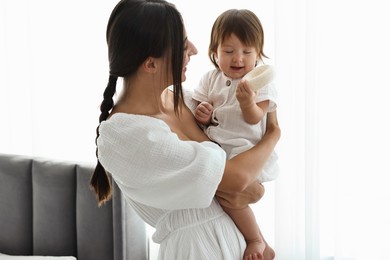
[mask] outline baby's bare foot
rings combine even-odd
[[[267,244],[263,254],[263,259],[266,260],[273,260],[275,257],[275,251]]]
[[[247,241],[247,245],[246,249],[244,253],[244,260],[262,260],[264,259],[263,254],[266,247],[266,245],[264,241],[260,239],[259,240]]]

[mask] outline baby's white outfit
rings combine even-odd
[[[120,113],[116,113],[106,121],[102,122],[99,129],[100,135],[97,140],[99,161],[110,174],[121,190],[127,202],[131,205],[144,221],[156,229],[152,238],[154,242],[160,244],[158,260],[242,260],[246,244],[244,238],[231,219],[222,209],[214,197],[215,193],[223,175],[226,161],[226,154],[218,145],[209,141],[205,142],[185,141],[180,140],[164,121],[152,117]]]
[[[206,132],[210,139],[218,143],[226,151],[228,159],[232,158],[238,154],[247,150],[254,146],[261,138],[264,134],[266,129],[266,115],[259,124],[252,125],[245,122],[243,118],[239,103],[236,97],[236,89],[238,84],[241,79],[232,79],[228,77],[219,69],[215,69],[206,73],[201,79],[198,87],[194,90],[193,99],[202,102],[206,101],[212,105],[214,109],[212,114],[211,123],[207,128]],[[262,101],[269,100],[269,112],[274,111],[277,106],[277,92],[274,83],[270,83],[257,91],[255,102],[258,103]],[[258,178],[259,183],[276,179],[279,173],[279,168],[277,163],[278,157],[275,150],[270,156],[262,172]]]

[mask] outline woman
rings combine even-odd
[[[159,260],[188,259],[206,259],[237,260],[242,259],[245,248],[245,241],[233,222],[220,207],[219,203],[236,208],[256,201],[262,196],[263,187],[254,181],[277,143],[280,133],[275,114],[269,114],[266,136],[253,148],[227,161],[224,151],[217,145],[209,140],[198,127],[184,100],[192,100],[182,89],[181,82],[185,80],[186,67],[191,56],[197,53],[195,46],[188,40],[181,16],[173,5],[162,0],[121,0],[111,13],[107,28],[107,39],[109,55],[110,75],[101,106],[100,124],[97,130],[97,151],[98,163],[91,182],[100,204],[110,198],[111,188],[106,171],[110,174],[121,190],[127,201],[148,224],[156,228],[153,240],[160,245]],[[123,77],[123,90],[115,105],[112,97],[116,91],[116,82],[118,77]],[[266,259],[273,259],[274,255],[273,250],[267,246],[264,255]],[[172,85],[173,91],[167,88]]]

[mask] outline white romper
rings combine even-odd
[[[205,101],[213,105],[214,110],[212,115],[211,124],[207,127],[206,132],[210,139],[220,144],[226,152],[229,159],[253,147],[261,138],[264,134],[266,129],[266,115],[259,124],[252,125],[245,122],[243,118],[239,103],[236,97],[236,89],[238,84],[241,79],[232,79],[228,77],[219,69],[215,69],[208,72],[202,77],[198,87],[194,91],[193,98],[200,102]],[[271,181],[276,179],[279,173],[279,168],[277,163],[278,157],[275,151],[272,152],[261,174],[258,178],[259,182]],[[262,101],[269,100],[269,112],[276,110],[277,91],[273,82],[257,91],[255,102],[258,103]]]
[[[220,147],[212,142],[181,141],[164,121],[147,116],[116,113],[109,119],[101,123],[98,141],[98,156],[101,163],[112,176],[124,195],[127,202],[131,205],[144,221],[157,229],[152,237],[153,241],[159,244],[159,260],[241,260],[246,246],[244,238],[231,219],[222,209],[214,197],[216,191],[223,174],[226,160],[226,154]]]

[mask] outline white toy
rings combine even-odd
[[[253,91],[256,91],[272,82],[274,79],[274,70],[272,66],[270,65],[263,65],[256,67],[251,71],[245,75],[243,79],[245,79],[246,80]]]

